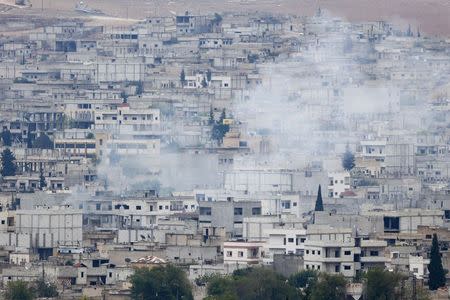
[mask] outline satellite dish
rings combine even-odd
[[[27,262],[27,264],[26,262],[24,266],[26,270],[30,270],[32,265],[30,264],[32,263]]]

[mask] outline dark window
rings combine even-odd
[[[243,213],[243,209],[241,208],[234,208],[234,215],[242,215]]]
[[[199,210],[199,214],[202,215],[211,215],[211,208],[209,207],[200,207]]]
[[[252,208],[252,215],[261,215],[261,208],[259,207],[256,207]]]

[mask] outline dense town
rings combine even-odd
[[[428,35],[411,25],[399,26],[385,21],[350,23],[318,9],[314,16],[230,12],[205,15],[187,11],[173,16],[154,16],[127,24],[95,25],[82,18],[58,18],[46,23],[32,15],[25,20],[5,16],[0,18],[0,120],[1,130],[0,237],[0,284],[4,299],[33,299],[25,295],[14,297],[10,294],[37,285],[35,297],[55,299],[290,299],[449,299],[446,283],[450,277],[450,174],[450,39]],[[160,291],[145,277],[158,278],[155,270],[182,277],[175,292]],[[279,283],[277,295],[251,294],[238,284],[259,285],[252,276],[269,279],[260,289]],[[375,276],[393,283],[391,287],[373,288]],[[333,297],[321,294],[330,289],[340,290]],[[390,294],[385,298],[369,295],[382,292]]]

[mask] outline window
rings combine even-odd
[[[282,201],[282,207],[286,209],[290,209],[291,204],[290,201]]]
[[[141,210],[143,208],[140,206],[136,206],[136,210]]]
[[[351,251],[344,251],[344,255],[351,255]]]
[[[234,208],[234,215],[242,215],[243,213],[243,209],[241,208]]]
[[[378,256],[379,254],[379,252],[374,250],[373,250],[371,251],[370,252],[370,256]]]
[[[288,238],[288,242],[291,243],[295,242],[294,241],[294,238]]]
[[[309,250],[306,250],[306,254],[309,254]]]
[[[335,265],[335,271],[337,274],[340,270],[340,269],[339,265]]]
[[[227,257],[232,257],[232,251],[227,251],[226,254]]]
[[[315,255],[315,250],[312,250],[312,255]]]
[[[199,214],[202,215],[209,215],[210,217],[211,213],[211,208],[209,207],[200,207],[199,210]]]
[[[344,265],[344,270],[351,270],[351,266],[349,265]]]
[[[244,252],[242,251],[238,251],[238,257],[243,257],[244,256]]]
[[[261,208],[259,207],[256,207],[252,208],[252,215],[261,215]]]

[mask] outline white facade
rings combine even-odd
[[[328,196],[331,198],[340,198],[341,194],[342,193],[346,191],[350,190],[350,176],[349,172],[335,172],[327,174],[329,178],[328,191]]]
[[[265,242],[238,242],[230,241],[228,242],[224,242],[224,264],[234,264],[238,265],[240,264],[247,265],[258,264],[262,263],[264,255],[264,250]]]
[[[281,228],[279,229],[272,229],[266,230],[269,237],[266,245],[267,249],[267,253],[271,258],[275,254],[292,254],[303,255],[305,250],[304,244],[306,240],[306,229],[285,228],[287,229]]]
[[[46,207],[38,207],[33,210],[20,210],[16,211],[16,215],[15,230],[17,234],[28,234],[31,241],[31,247],[40,248],[53,248],[61,245],[74,246],[82,246],[82,210],[75,209],[70,206],[59,206],[50,208]]]

